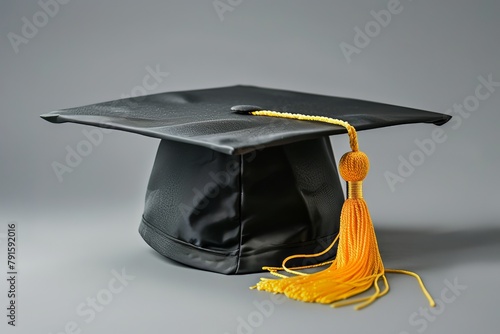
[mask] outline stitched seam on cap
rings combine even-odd
[[[239,249],[234,250],[230,252],[228,252],[213,250],[194,245],[185,241],[179,239],[169,235],[159,229],[147,221],[143,215],[142,219],[143,223],[149,228],[153,230],[158,234],[173,241],[183,245],[189,247],[202,251],[226,256],[234,256],[238,254],[239,250]]]
[[[240,267],[240,263],[242,247],[242,233],[243,235],[242,226],[242,212],[243,190],[243,175],[242,177],[243,169],[243,155],[239,155],[240,159],[239,163],[240,167],[239,178],[239,190],[240,188],[239,195],[239,229],[240,235],[238,249],[237,260],[237,264],[236,268],[235,273],[238,273]]]

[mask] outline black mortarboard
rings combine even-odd
[[[344,199],[332,149],[328,136],[347,132],[342,126],[297,120],[241,115],[254,110],[266,110],[324,116],[347,121],[358,130],[363,130],[395,125],[422,122],[440,125],[450,120],[448,115],[367,101],[247,86],[233,86],[220,88],[164,93],[107,102],[56,111],[43,115],[44,119],[55,123],[72,122],[133,132],[161,139],[146,195],[145,210],[139,230],[145,241],[160,253],[174,260],[194,267],[226,274],[237,274],[261,271],[263,265],[279,266],[284,258],[292,254],[317,252],[317,246],[331,244],[339,230],[339,219]]]

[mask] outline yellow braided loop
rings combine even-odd
[[[350,140],[350,144],[351,150],[355,152],[359,150],[358,146],[357,135],[355,128],[345,121],[328,117],[322,116],[313,116],[301,114],[291,113],[279,112],[268,110],[261,110],[250,112],[250,114],[258,116],[264,116],[284,118],[291,119],[307,121],[313,121],[325,123],[342,126],[347,130]]]

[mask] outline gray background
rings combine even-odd
[[[270,295],[246,289],[262,275],[225,276],[194,270],[173,263],[156,254],[141,239],[136,231],[143,206],[143,199],[158,140],[120,132],[108,133],[84,160],[59,182],[51,166],[54,161],[64,163],[67,146],[74,148],[85,138],[82,125],[53,125],[39,119],[39,113],[119,98],[141,84],[149,66],[170,73],[151,93],[237,84],[249,84],[371,100],[454,114],[449,108],[474,94],[481,75],[500,82],[499,1],[435,1],[401,0],[402,10],[348,63],[339,46],[343,42],[354,44],[355,28],[374,20],[369,11],[386,9],[388,1],[280,1],[232,0],[233,7],[220,19],[211,1],[72,1],[64,5],[16,54],[7,36],[11,32],[22,35],[23,16],[33,23],[33,16],[42,9],[35,1],[2,1],[0,7],[0,233],[5,233],[8,221],[19,223],[19,306],[18,327],[10,328],[1,314],[0,333],[60,333],[68,322],[75,321],[83,333],[165,333],[238,333],[239,317],[261,319],[257,326],[245,330],[249,333],[297,332],[302,331],[356,333],[493,333],[498,331],[500,220],[498,161],[500,87],[478,106],[455,130],[450,123],[443,127],[448,138],[404,181],[391,190],[383,174],[388,171],[397,172],[399,157],[408,158],[417,148],[415,141],[429,138],[436,127],[424,124],[389,128],[360,133],[360,143],[371,159],[372,168],[364,190],[376,226],[386,266],[417,270],[437,300],[449,280],[468,287],[426,321],[421,315],[410,321],[411,315],[427,305],[413,278],[390,275],[391,293],[362,312],[287,301],[273,307],[272,315],[259,317],[255,302],[270,301]],[[90,323],[77,314],[76,306],[105,289],[114,269],[136,276]],[[348,148],[345,136],[332,138],[338,158]],[[0,234],[1,266],[5,273],[5,235]],[[7,302],[5,280],[1,280],[1,306]]]

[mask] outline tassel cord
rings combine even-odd
[[[362,309],[388,293],[390,288],[385,273],[394,273],[412,276],[416,279],[423,293],[432,307],[435,303],[418,274],[407,270],[391,269],[385,269],[380,254],[375,233],[368,209],[362,194],[362,182],[368,173],[369,165],[368,157],[359,150],[356,129],[347,122],[327,117],[277,112],[268,110],[250,111],[250,115],[265,116],[319,122],[343,126],[347,130],[351,151],[347,153],[340,159],[339,170],[341,175],[348,183],[348,195],[341,212],[339,233],[330,245],[321,252],[313,254],[300,254],[289,256],[283,260],[281,267],[262,267],[278,279],[263,278],[252,288],[275,293],[282,293],[290,298],[308,302],[314,302],[328,304],[333,307],[338,307],[356,304],[355,310]],[[336,258],[316,264],[294,267],[287,267],[287,262],[293,259],[315,258],[328,253],[338,243]],[[326,269],[312,273],[302,272],[298,270],[317,268],[329,265]],[[374,290],[371,295],[355,298],[351,298],[372,289]],[[292,276],[283,275],[278,271],[284,271]],[[378,284],[381,280],[383,284],[383,288]]]

